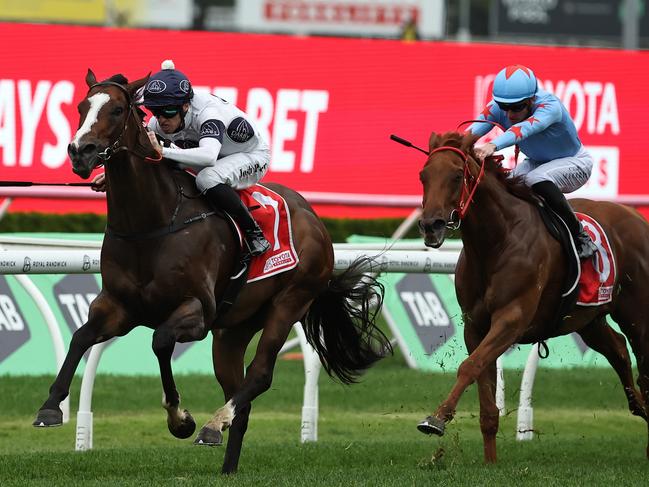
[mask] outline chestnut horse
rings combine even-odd
[[[606,357],[620,378],[632,413],[647,420],[649,399],[649,296],[646,291],[649,280],[649,224],[634,209],[618,204],[580,199],[570,200],[575,209],[591,216],[601,224],[609,238],[618,271],[611,302],[600,306],[576,307],[558,325],[554,324],[566,271],[566,258],[559,244],[545,228],[530,189],[517,179],[510,179],[495,159],[486,159],[483,173],[473,151],[476,136],[451,132],[443,135],[432,134],[429,141],[429,157],[419,176],[423,186],[423,209],[420,227],[427,246],[437,248],[442,245],[448,228],[460,226],[463,248],[456,269],[456,293],[464,317],[464,337],[469,356],[458,368],[456,382],[449,395],[434,412],[417,426],[423,433],[443,435],[446,424],[453,418],[460,396],[470,384],[477,382],[480,406],[480,425],[484,443],[485,462],[495,462],[499,413],[495,403],[496,359],[515,343],[533,343],[576,331],[588,346]],[[637,360],[639,393],[634,386],[630,360],[624,336],[614,331],[605,320],[610,314],[629,341]]]
[[[170,161],[150,162],[156,157],[142,122],[143,113],[135,104],[136,93],[146,82],[148,77],[129,83],[121,74],[99,83],[90,69],[85,80],[90,90],[78,106],[80,117],[79,129],[68,149],[74,173],[86,180],[97,165],[104,164],[107,182],[107,228],[101,252],[102,291],[90,306],[88,321],[74,333],[66,358],[33,425],[54,426],[63,423],[59,403],[68,395],[70,383],[81,357],[92,345],[129,333],[138,324],[153,328],[152,348],[158,359],[169,431],[178,438],[191,437],[196,425],[188,411],[181,408],[170,364],[175,343],[204,339],[211,330],[213,337],[212,353],[215,375],[223,390],[226,403],[200,431],[194,443],[205,445],[221,445],[223,430],[230,428],[222,469],[223,474],[236,471],[251,409],[251,401],[270,387],[276,358],[294,323],[301,320],[310,344],[315,348],[327,372],[345,383],[352,383],[359,374],[390,350],[389,341],[373,322],[377,312],[369,303],[382,303],[383,287],[374,280],[363,276],[361,259],[342,274],[333,275],[333,245],[324,225],[301,195],[280,185],[267,185],[286,199],[291,215],[292,232],[300,263],[294,269],[244,286],[230,310],[220,314],[218,305],[239,261],[240,245],[224,216],[204,216],[212,210],[206,200],[198,195],[192,175],[174,168]],[[244,353],[254,334],[262,330],[254,358],[244,372]]]

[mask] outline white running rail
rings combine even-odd
[[[92,242],[86,247],[72,243],[76,250],[63,250],[67,241],[51,242],[49,247],[42,241],[26,245],[27,249],[16,250],[23,242],[8,242],[4,236],[1,246],[14,246],[14,250],[0,250],[0,274],[14,274],[33,298],[46,320],[56,352],[58,371],[64,359],[64,348],[59,327],[54,316],[42,295],[25,274],[82,274],[99,272],[99,249],[97,243]],[[366,272],[442,273],[453,274],[460,251],[422,250],[415,250],[417,246],[403,245],[387,245],[365,247],[354,244],[335,244],[335,269],[340,272],[359,256],[370,257]],[[299,343],[304,357],[305,378],[304,399],[302,411],[301,442],[317,441],[318,401],[318,379],[321,366],[317,354],[307,343],[300,323],[295,324],[297,338],[283,347],[282,352]],[[92,449],[93,416],[91,408],[94,380],[104,344],[91,347],[90,355],[83,375],[77,423],[75,449],[80,450]],[[520,439],[530,439],[532,434],[532,410],[531,399],[535,370],[538,360],[537,350],[532,348],[521,387],[521,406],[517,431],[526,433],[525,438],[518,435]],[[504,396],[504,378],[499,359],[496,399],[501,415],[505,413]],[[68,409],[64,417],[69,417],[69,404],[61,404]],[[522,419],[521,410],[526,416]],[[534,370],[528,371],[531,366]]]

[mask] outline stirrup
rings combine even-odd
[[[577,248],[577,253],[580,260],[591,258],[597,250],[596,246],[586,231],[582,230],[579,235],[575,241]]]
[[[270,249],[270,244],[263,234],[263,233],[259,228],[254,230],[246,233],[245,238],[245,242],[248,249],[249,254],[254,257],[260,255],[264,253]]]

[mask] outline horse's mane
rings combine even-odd
[[[485,161],[485,172],[493,175],[501,185],[502,184],[509,193],[521,199],[535,203],[538,199],[532,189],[525,184],[522,177],[509,177],[509,170],[503,167],[500,161],[495,158],[487,158]],[[449,132],[440,136],[440,145],[445,145],[461,149],[474,159],[478,160],[473,149],[473,144],[467,145],[465,139],[471,135],[454,132]]]
[[[125,85],[128,84],[128,80],[125,76],[120,73],[118,73],[105,80],[101,81],[104,82],[112,82],[117,83],[121,85]]]

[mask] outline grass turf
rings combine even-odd
[[[165,413],[160,406],[161,391],[158,377],[125,377],[97,375],[93,400],[94,422],[94,450],[86,452],[74,452],[74,415],[77,408],[80,379],[75,377],[72,392],[72,422],[59,428],[37,429],[31,426],[34,414],[47,394],[52,377],[0,377],[3,402],[0,424],[0,485],[237,485],[430,485],[439,483],[449,485],[647,485],[649,481],[649,462],[644,455],[648,437],[646,422],[629,414],[621,386],[611,369],[538,370],[534,395],[534,440],[522,443],[515,440],[516,411],[521,372],[511,371],[506,374],[506,403],[509,414],[502,419],[498,440],[499,464],[486,467],[482,462],[482,442],[478,424],[478,403],[475,387],[471,387],[458,406],[458,413],[443,438],[427,437],[416,431],[415,424],[432,411],[450,390],[455,373],[427,374],[407,369],[398,357],[385,360],[365,375],[360,383],[347,388],[321,376],[319,442],[302,445],[299,440],[303,379],[302,362],[279,360],[272,388],[255,401],[237,475],[226,477],[218,476],[225,448],[194,447],[189,440],[176,440],[166,430]],[[176,377],[184,408],[190,409],[199,428],[224,401],[213,377],[193,375]]]

